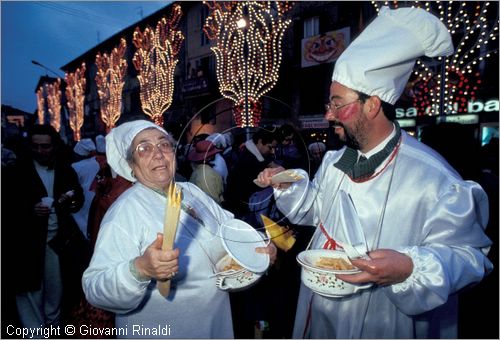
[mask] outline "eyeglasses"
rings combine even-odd
[[[342,108],[352,104],[359,101],[360,103],[361,101],[359,98],[353,101],[342,105],[336,105],[336,104],[331,102],[326,104],[325,105],[325,109],[328,113],[328,111],[334,113],[341,109]]]
[[[156,144],[149,142],[145,142],[139,143],[136,147],[134,151],[138,153],[139,157],[143,158],[150,157],[154,152],[155,147],[163,154],[170,154],[174,152],[174,148],[169,141],[163,141],[157,144]]]

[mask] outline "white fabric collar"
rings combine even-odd
[[[380,143],[372,149],[366,153],[362,153],[359,149],[358,152],[358,158],[361,156],[366,156],[364,157],[369,158],[376,153],[382,150],[387,144],[395,135],[396,133],[396,129],[394,125],[393,123],[393,129],[391,133]]]

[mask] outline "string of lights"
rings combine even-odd
[[[61,84],[61,80],[59,77],[54,83],[46,85],[48,110],[50,114],[50,123],[55,129],[55,130],[59,132],[61,124],[61,89],[60,91]]]
[[[40,86],[36,93],[37,99],[37,107],[38,123],[42,125],[44,124],[45,108],[45,100],[43,90],[43,86],[44,85]]]
[[[121,114],[121,107],[122,91],[127,68],[127,63],[125,57],[126,45],[126,41],[122,38],[118,47],[114,48],[109,56],[106,53],[102,54],[98,51],[96,58],[97,73],[95,78],[100,100],[101,118],[106,126],[106,131],[109,132],[115,125]]]
[[[477,68],[489,58],[498,53],[498,43],[493,43],[498,37],[498,14],[494,17],[499,7],[490,11],[491,2],[465,2],[447,1],[427,2],[415,1],[412,7],[419,7],[436,14],[445,25],[452,36],[455,47],[455,53],[448,57],[440,57],[435,60],[430,60],[421,58],[417,60],[412,77],[409,83],[415,95],[413,101],[419,115],[429,115],[466,113],[468,100],[474,100],[477,92],[482,82]],[[398,8],[398,2],[372,2],[378,12],[381,4]]]
[[[175,4],[168,18],[163,18],[158,22],[155,31],[150,27],[146,27],[143,33],[137,27],[133,35],[133,43],[137,50],[134,55],[133,59],[133,63],[138,73],[138,78],[140,85],[140,97],[143,111],[154,120],[157,125],[163,126],[163,114],[170,106],[172,102],[174,89],[174,73],[178,60],[177,56],[182,42],[185,39],[180,30],[177,30],[182,14],[181,6]]]
[[[86,67],[85,63],[82,63],[81,67],[76,69],[74,73],[66,73],[65,77],[66,83],[66,92],[67,104],[69,112],[69,120],[70,128],[73,130],[74,140],[78,142],[81,138],[80,130],[83,125],[84,119],[84,105],[86,81],[85,75]]]
[[[284,33],[292,20],[283,18],[292,7],[290,3],[281,1],[268,1],[262,2],[254,1],[208,2],[204,1],[210,12],[203,29],[208,38],[214,41],[216,45],[211,48],[216,57],[216,74],[222,96],[231,100],[235,103],[234,117],[236,125],[240,127],[253,127],[258,126],[261,112],[260,98],[274,87],[278,79],[282,56],[281,43]]]

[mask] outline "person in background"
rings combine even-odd
[[[343,127],[347,146],[338,151],[327,152],[313,181],[309,183],[307,172],[297,171],[306,178],[293,184],[274,185],[278,208],[294,223],[318,225],[310,248],[336,248],[336,242],[348,240],[356,235],[345,235],[353,228],[343,228],[342,224],[346,219],[338,193],[343,190],[354,205],[366,243],[368,259],[354,258],[350,261],[362,272],[350,275],[335,275],[341,280],[356,284],[372,283],[370,287],[344,298],[325,298],[302,285],[295,322],[294,337],[321,338],[457,338],[457,293],[463,288],[480,281],[493,268],[486,256],[492,243],[483,232],[488,220],[488,197],[477,183],[464,180],[439,154],[402,131],[395,120],[394,104],[403,91],[413,68],[416,58],[420,56],[434,57],[451,55],[453,49],[450,33],[439,19],[423,9],[402,7],[394,10],[383,7],[377,16],[349,46],[335,63],[330,90],[330,97],[325,118]],[[285,169],[265,169],[259,176],[260,183],[271,184],[271,176]]]
[[[106,212],[109,208],[120,195],[132,185],[133,183],[115,173],[108,164],[105,151],[106,149],[105,137],[101,135],[96,137],[96,152],[97,150],[96,160],[99,164],[100,168],[91,186],[90,190],[95,192],[95,195],[89,210],[88,227],[88,235],[93,249],[95,245],[101,222]]]
[[[260,171],[269,166],[275,166],[274,159],[274,153],[278,143],[278,139],[275,128],[262,127],[253,134],[251,139],[245,142],[241,152],[228,176],[228,181],[224,196],[223,206],[234,213],[236,217],[244,220],[258,230],[262,231],[256,217],[261,218],[252,211],[250,204],[250,197],[263,189],[254,184],[254,180]],[[257,332],[267,329],[265,325],[269,323],[271,313],[276,310],[274,305],[275,301],[271,299],[275,276],[266,275],[255,285],[244,291],[230,294],[235,335],[236,338],[253,338]],[[274,267],[269,270],[274,271]]]
[[[189,179],[193,170],[191,163],[187,158],[191,150],[198,141],[205,140],[209,135],[205,133],[201,133],[192,137],[191,141],[187,144],[183,145],[177,144],[176,153],[176,159],[177,169],[176,173],[183,177],[185,179]]]
[[[97,135],[95,138],[96,151],[98,155],[105,155],[106,144],[105,143],[105,136],[101,135]]]
[[[82,160],[80,160],[72,164],[73,169],[77,172],[79,182],[84,192],[84,203],[81,209],[77,212],[73,214],[73,216],[83,234],[88,238],[88,232],[87,227],[90,207],[95,194],[95,192],[90,189],[95,177],[100,169],[99,163],[96,159],[96,147],[93,141],[89,138],[84,138],[76,143],[74,150],[75,154]]]
[[[87,224],[87,235],[93,251],[99,230],[100,224],[106,211],[122,192],[129,188],[132,183],[118,176],[113,177],[111,170],[107,162],[105,152],[105,136],[99,135],[95,138],[96,150],[95,159],[99,166],[98,172],[94,177],[89,189],[94,195],[93,199],[89,208]],[[74,336],[77,338],[94,338],[107,339],[116,338],[115,334],[109,334],[105,331],[115,327],[115,314],[108,311],[94,307],[82,296],[79,305],[71,311],[71,319],[76,331]],[[96,332],[85,332],[90,324],[95,329],[101,329]]]
[[[225,160],[222,155],[227,150],[227,144],[225,136],[219,133],[213,133],[206,138],[207,141],[211,141],[217,149],[221,150],[221,152],[215,154],[214,159],[209,163],[215,171],[221,175],[223,182],[224,186],[226,185],[227,181],[228,172],[228,168]]]
[[[301,168],[305,170],[308,168],[307,155],[305,144],[299,132],[290,124],[283,124],[277,131],[279,142],[276,152],[277,163],[286,168]]]
[[[3,277],[10,277],[15,280],[17,293],[16,300],[21,325],[28,328],[55,327],[63,324],[69,311],[82,295],[80,282],[84,267],[88,264],[88,259],[82,249],[68,249],[63,245],[74,246],[72,239],[79,236],[81,241],[85,240],[71,214],[80,209],[84,199],[82,189],[79,184],[77,175],[68,162],[58,154],[62,141],[56,130],[51,125],[35,125],[28,130],[29,152],[28,156],[19,159],[10,179],[5,182],[7,193],[4,197],[9,201],[6,206],[2,205],[2,215],[7,215],[7,224],[2,224],[2,229],[9,231],[3,236],[11,235],[9,241],[17,247],[9,254],[10,261],[15,263]],[[71,251],[80,252],[77,258]]]
[[[11,150],[7,148],[2,144],[1,147],[1,164],[2,168],[11,166],[15,164],[17,157],[15,153]]]
[[[232,164],[232,154],[234,150],[233,149],[234,139],[233,135],[231,131],[227,131],[222,134],[225,140],[226,147],[223,152],[222,155],[225,161],[228,171],[228,173],[231,168]],[[226,182],[227,184],[227,179]]]
[[[183,193],[179,221],[172,250],[162,250],[165,213],[167,202],[166,192],[173,182],[175,171],[175,141],[164,129],[145,119],[125,123],[113,129],[106,137],[106,152],[109,164],[120,175],[135,184],[122,194],[108,211],[103,220],[90,266],[85,272],[82,281],[87,300],[93,305],[116,313],[116,328],[128,330],[124,337],[221,338],[233,338],[233,331],[228,292],[217,289],[214,265],[226,254],[218,233],[220,224],[234,217],[221,207],[195,185],[185,182],[175,184]],[[163,298],[157,287],[157,282],[169,280],[171,285],[169,295]],[[277,249],[272,245],[256,248],[256,252],[269,253],[273,263]],[[132,332],[136,325],[150,329],[164,329],[154,334],[139,334]]]
[[[245,219],[250,213],[248,205],[250,196],[261,189],[253,181],[262,170],[267,167],[276,165],[273,161],[274,155],[278,142],[278,138],[274,128],[261,128],[254,134],[251,139],[246,141],[239,157],[229,174],[227,186],[224,195],[224,207],[234,213],[236,217]]]
[[[309,144],[308,148],[309,152],[309,177],[312,178],[316,173],[322,161],[324,155],[326,151],[326,146],[324,143],[320,142],[314,142],[310,144]]]
[[[216,156],[222,152],[222,150],[218,149],[213,143],[207,140],[203,140],[196,143],[196,145],[192,148],[188,156],[188,160],[192,162],[193,166],[193,171],[189,180],[189,182],[193,183],[209,196],[220,205],[223,200],[223,195],[224,187],[222,178],[220,174],[216,172],[214,168],[210,165],[214,160]]]

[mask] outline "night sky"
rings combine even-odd
[[[145,17],[168,5],[168,1],[103,1],[99,2],[77,1],[70,2],[50,1],[1,1],[0,5],[1,13],[1,103],[33,114],[36,109],[36,100],[35,89],[40,76],[48,75],[55,78],[53,73],[33,64],[32,60],[37,61],[63,78],[64,74],[59,68],[82,54],[119,31],[141,20],[141,16]]]

